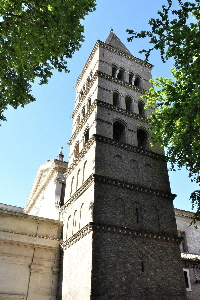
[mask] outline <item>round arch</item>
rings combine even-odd
[[[119,142],[126,143],[126,125],[123,121],[119,120],[115,120],[113,124],[113,139]]]
[[[147,131],[141,128],[137,130],[137,145],[139,148],[146,149],[147,151],[149,144],[148,146],[149,135]]]

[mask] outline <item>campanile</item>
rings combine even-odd
[[[70,153],[66,181],[65,202],[62,208],[64,226],[63,249],[64,254],[63,273],[63,300],[156,300],[182,300],[186,299],[184,282],[183,277],[173,204],[174,196],[171,192],[163,149],[158,145],[150,147],[151,134],[147,118],[151,112],[145,109],[145,100],[140,96],[151,87],[150,82],[152,65],[134,57],[119,39],[112,30],[105,42],[97,41],[75,85],[76,92],[75,107],[72,117],[73,121],[72,134],[69,142],[70,146]]]

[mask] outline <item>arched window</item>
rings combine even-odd
[[[117,121],[115,123],[114,121],[113,128],[113,139],[117,141],[125,143],[126,139],[125,138],[125,127],[121,122]]]
[[[82,109],[82,116],[84,119],[85,115],[85,105]]]
[[[135,76],[134,83],[135,86],[141,88],[141,78],[139,76]]]
[[[80,208],[80,212],[79,221],[79,230],[81,228],[81,224],[83,213],[83,208],[84,204],[83,202]]]
[[[118,74],[117,77],[119,80],[123,81],[124,79],[125,71],[122,69],[120,69]]]
[[[120,97],[118,92],[113,92],[113,106],[118,107],[120,107]]]
[[[77,118],[76,123],[77,123],[77,127],[80,123],[80,114]]]
[[[80,180],[80,168],[77,173],[77,177],[76,188],[77,190],[79,188]]]
[[[138,104],[138,111],[140,116],[145,116],[145,109],[144,108],[145,104],[141,101],[139,101]]]
[[[74,177],[72,177],[71,186],[70,197],[73,193],[73,189],[74,181]]]
[[[132,100],[130,96],[126,96],[125,99],[126,111],[132,112]]]
[[[76,217],[77,219],[77,210],[75,210],[73,220],[73,227],[76,228],[77,222]]]
[[[140,148],[147,149],[148,145],[148,137],[147,132],[141,129],[140,128],[137,132],[137,137],[138,147]]]
[[[89,85],[91,80],[91,79],[88,75],[86,83],[86,90]]]
[[[74,152],[74,156],[76,159],[79,153],[79,141],[77,141],[75,145]]]
[[[61,191],[60,200],[60,206],[63,206],[64,204],[65,192],[66,184],[64,183],[62,183]]]
[[[86,144],[89,139],[89,130],[88,128],[85,132],[84,137],[84,144]]]
[[[67,226],[66,239],[70,236],[71,232],[69,234],[69,230],[71,227],[71,214],[68,218],[67,222]]]
[[[89,98],[87,104],[87,110],[88,112],[91,106],[91,98]]]
[[[116,66],[112,66],[112,76],[113,78],[117,78],[118,72],[118,68]]]
[[[83,171],[82,184],[85,180],[85,174],[87,161],[85,161],[84,164],[83,169]]]
[[[129,83],[133,85],[134,83],[134,74],[133,73],[129,73]]]

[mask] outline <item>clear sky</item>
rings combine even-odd
[[[105,41],[112,27],[114,32],[126,46],[134,56],[144,59],[138,51],[148,46],[148,40],[138,40],[128,43],[126,29],[133,29],[137,31],[148,29],[148,20],[152,17],[156,17],[156,13],[166,1],[156,0],[97,0],[97,6],[96,11],[89,14],[83,22],[85,29],[85,41],[79,51],[74,54],[73,58],[68,61],[68,66],[70,70],[69,74],[55,72],[50,80],[48,85],[41,86],[34,84],[33,89],[33,93],[37,101],[16,110],[9,108],[5,114],[7,118],[7,122],[2,122],[0,129],[0,202],[17,206],[24,206],[28,196],[39,166],[48,160],[56,158],[61,146],[64,146],[63,152],[67,162],[69,149],[67,143],[71,134],[72,119],[70,118],[74,107],[75,91],[73,87],[97,39]],[[191,210],[191,204],[188,199],[190,194],[193,190],[198,188],[195,183],[191,183],[185,170],[174,172],[169,172],[172,192],[178,195],[174,203],[175,207],[186,210]],[[170,69],[172,62],[163,65],[157,52],[150,57],[150,62],[155,66],[152,72],[153,76],[170,76]]]

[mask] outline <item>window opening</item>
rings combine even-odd
[[[142,272],[144,272],[144,262],[142,260],[141,265]]]
[[[134,83],[134,75],[131,73],[129,73],[129,83],[133,85]]]
[[[136,209],[136,222],[139,223],[139,210],[137,206]]]
[[[188,251],[187,244],[186,235],[184,231],[178,231],[178,237],[182,238],[180,245],[180,248],[181,252],[187,253]]]
[[[89,129],[87,129],[84,135],[84,143],[88,143],[87,142],[89,139]]]
[[[147,134],[144,130],[140,129],[137,131],[137,137],[138,147],[141,148],[146,149],[147,147]]]
[[[79,153],[79,142],[77,142],[74,149],[74,156],[76,159]]]
[[[145,104],[141,101],[139,101],[138,104],[138,111],[140,116],[145,116],[145,109],[144,108]]]
[[[184,276],[186,288],[189,288],[189,283],[187,273],[187,271],[184,271]]]
[[[88,111],[91,106],[91,98],[89,98],[88,101]]]
[[[80,116],[78,116],[77,119],[77,125],[81,124],[80,123]]]
[[[114,121],[113,128],[113,139],[120,142],[125,142],[125,127],[121,122],[117,121],[115,123]]]
[[[116,92],[114,92],[113,95],[113,106],[117,107],[121,106],[119,104],[119,94]]]
[[[80,175],[80,168],[77,173],[77,178],[76,189],[80,188],[79,187]]]
[[[70,197],[72,195],[73,191],[73,189],[74,177],[73,177],[71,182],[71,186]]]
[[[82,110],[82,116],[84,119],[85,115],[85,107],[83,107]]]
[[[118,70],[116,66],[113,66],[112,69],[112,76],[113,78],[117,78],[118,72]]]
[[[83,168],[83,173],[82,184],[85,180],[85,173],[87,161],[85,161]]]
[[[141,86],[141,82],[140,77],[136,76],[134,81],[134,85],[137,87],[140,87]]]
[[[131,112],[132,110],[132,101],[131,97],[128,96],[126,97],[125,98],[126,111],[127,111]]]
[[[60,206],[63,206],[64,205],[65,191],[66,184],[64,183],[62,183],[61,191],[60,202]]]
[[[120,69],[118,74],[117,77],[118,79],[122,81],[123,79],[124,81],[124,70],[122,69]]]

